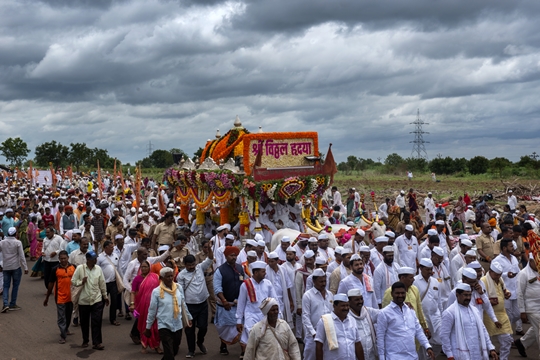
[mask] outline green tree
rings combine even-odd
[[[500,178],[502,176],[502,172],[507,168],[512,166],[512,162],[509,160],[505,158],[501,157],[496,157],[496,158],[489,160],[489,167],[492,172],[497,173]]]
[[[486,173],[489,167],[489,161],[486,157],[482,156],[478,156],[471,158],[469,161],[469,172],[474,175],[478,174],[482,174]]]
[[[153,151],[149,158],[151,160],[153,167],[158,168],[165,168],[170,166],[174,164],[172,154],[170,151],[158,149],[158,150]]]
[[[200,159],[201,155],[204,150],[202,147],[198,147],[200,148],[194,153],[194,157],[191,159],[195,162],[196,159]]]
[[[405,163],[408,169],[412,171],[424,172],[427,168],[428,164],[427,160],[423,158],[415,158],[409,157],[404,160]]]
[[[38,166],[43,167],[48,167],[50,161],[56,169],[66,165],[69,154],[69,148],[53,140],[53,141],[44,143],[36,147],[35,152],[35,161]]]
[[[142,168],[152,168],[153,166],[152,160],[148,157],[146,157],[136,163],[136,165],[141,167]]]
[[[75,166],[76,171],[78,172],[81,166],[85,165],[89,165],[88,162],[89,158],[91,158],[93,154],[92,150],[84,143],[71,143],[68,158],[69,163]]]
[[[359,170],[359,164],[360,166],[359,160],[356,156],[352,156],[352,155],[347,157],[347,162],[348,168],[350,171],[354,171]]]
[[[467,172],[468,168],[468,160],[464,158],[455,158],[454,161],[454,172],[458,173],[459,172],[463,173]]]
[[[27,143],[20,138],[19,137],[15,138],[10,137],[0,144],[0,153],[5,157],[7,162],[12,166],[16,166],[21,167],[21,166],[28,155],[30,151],[28,148]]]
[[[87,159],[86,166],[93,168],[97,167],[97,163],[98,159],[101,168],[112,168],[114,165],[114,158],[110,157],[106,149],[101,149],[95,148],[91,150],[91,155]]]
[[[397,153],[393,153],[388,155],[384,162],[385,165],[392,167],[398,167],[404,163],[404,159],[398,154]]]

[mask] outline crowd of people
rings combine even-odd
[[[250,226],[245,235],[240,237],[239,224],[219,224],[219,208],[207,213],[204,225],[197,225],[195,209],[183,219],[172,189],[151,179],[145,179],[139,203],[133,193],[133,183],[104,175],[100,190],[93,176],[66,177],[53,187],[5,179],[0,188],[0,217],[2,228],[0,247],[3,301],[2,313],[18,311],[17,296],[23,272],[28,273],[27,259],[34,261],[30,276],[41,277],[47,292],[42,304],[46,307],[53,292],[57,311],[59,343],[63,344],[75,326],[81,329],[84,346],[99,350],[120,339],[103,339],[102,319],[117,327],[121,317],[134,323],[126,335],[145,352],[163,353],[163,359],[175,359],[184,332],[188,349],[185,358],[208,353],[205,343],[209,323],[218,331],[221,355],[229,355],[229,347],[239,343],[243,359],[433,359],[443,353],[448,359],[507,359],[513,346],[523,357],[532,345],[539,354],[540,278],[529,244],[539,240],[537,221],[509,190],[507,203],[501,212],[490,209],[485,196],[473,202],[466,194],[449,204],[437,204],[429,192],[420,205],[412,188],[370,210],[356,190],[351,188],[345,205],[336,186],[327,193],[322,211],[318,211],[307,201],[269,201],[259,204],[261,228]],[[305,209],[325,227],[318,233],[309,230],[302,220]],[[272,237],[280,229],[298,230],[297,237],[282,236],[277,247],[272,250]],[[331,228],[343,224],[345,232],[338,235]],[[374,222],[365,226],[366,214]],[[523,322],[532,324],[524,333]],[[383,233],[374,232],[374,227],[383,228]]]

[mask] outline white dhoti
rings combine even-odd
[[[215,317],[214,321],[216,329],[220,338],[225,344],[230,345],[237,343],[240,339],[240,333],[238,333],[236,326],[236,306],[232,307],[228,312],[225,308],[221,306],[217,306],[216,311]]]
[[[304,346],[303,359],[306,360],[315,360],[316,358],[316,353],[314,337],[310,335],[307,335],[304,340]]]

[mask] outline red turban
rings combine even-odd
[[[240,250],[239,249],[238,247],[234,246],[226,246],[224,251],[224,255],[227,256],[231,254],[239,255]]]
[[[73,210],[73,207],[69,205],[65,206],[64,210]]]

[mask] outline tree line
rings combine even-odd
[[[513,162],[506,158],[502,157],[497,157],[490,159],[483,156],[476,156],[470,159],[461,158],[443,157],[439,155],[435,158],[431,160],[412,158],[413,157],[404,158],[395,152],[387,156],[384,160],[380,158],[375,161],[371,159],[364,159],[351,155],[347,157],[347,161],[339,163],[337,167],[339,171],[347,173],[370,170],[374,170],[385,174],[400,173],[408,170],[410,171],[423,173],[430,172],[440,175],[470,174],[474,175],[490,173],[500,177],[509,176],[540,176],[540,157],[535,153],[528,155],[521,156],[519,161]]]

